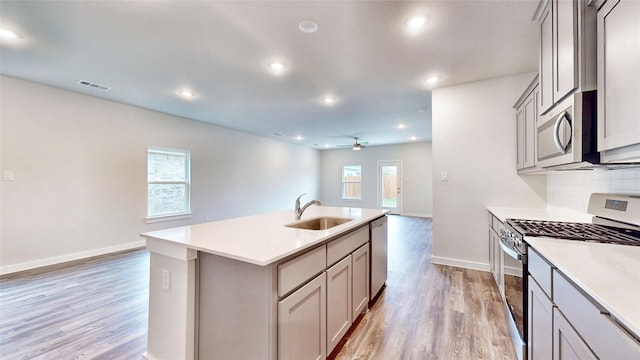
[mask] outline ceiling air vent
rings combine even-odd
[[[77,82],[80,83],[78,84],[88,87],[105,91],[109,91],[111,88],[98,84],[83,80]]]

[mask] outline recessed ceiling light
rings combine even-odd
[[[336,99],[334,97],[330,96],[326,96],[322,98],[322,102],[327,105],[333,105],[335,103]]]
[[[414,136],[412,136],[411,139],[413,141],[415,141],[417,138]]]
[[[273,61],[268,64],[268,65],[271,70],[275,72],[281,72],[285,70],[286,66],[283,62],[275,61]]]
[[[185,98],[191,98],[195,96],[195,93],[193,91],[185,89],[186,90],[183,90],[179,91],[179,95],[180,95]]]
[[[300,140],[298,141],[303,140],[303,137],[299,135],[297,137],[296,135],[296,140]]]
[[[318,23],[313,20],[309,19],[303,19],[299,24],[299,30],[305,33],[313,33],[317,31],[319,27]]]
[[[422,27],[426,22],[426,17],[423,15],[415,15],[411,17],[406,21],[406,26],[410,29],[418,29]]]
[[[20,37],[21,36],[17,33],[8,29],[0,28],[0,38],[11,39],[16,39]]]
[[[404,129],[406,126],[405,125],[401,123],[401,124],[398,125],[398,129]]]
[[[436,83],[440,80],[440,76],[435,75],[428,77],[425,81],[427,82],[425,83],[432,85]]]
[[[329,144],[325,144],[324,147],[324,148],[328,148],[331,146]]]

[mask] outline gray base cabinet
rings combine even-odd
[[[329,355],[350,327],[352,323],[352,256],[349,255],[326,271],[327,277],[327,345],[326,353]]]
[[[529,276],[528,285],[528,304],[529,308],[528,321],[528,329],[529,343],[535,343],[535,347],[529,345],[527,360],[548,360],[553,358],[552,332],[553,330],[553,311],[554,307],[552,301],[531,276]]]
[[[557,360],[596,360],[598,359],[591,351],[587,345],[569,323],[559,310],[556,307],[553,312],[553,355],[552,359]]]
[[[640,343],[614,322],[605,309],[574,285],[556,268],[530,247],[528,255],[529,261],[529,289],[528,293],[529,305],[528,315],[529,325],[528,352],[528,360],[541,359],[566,360],[571,359],[640,359]]]
[[[325,360],[326,354],[326,274],[322,273],[304,286],[278,303],[278,350],[280,360]]]

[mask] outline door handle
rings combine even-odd
[[[565,154],[569,145],[571,141],[571,137],[565,146],[563,145],[560,137],[560,127],[563,121],[569,122],[569,126],[571,129],[571,125],[569,121],[567,111],[563,111],[558,117],[555,123],[554,128],[554,142],[557,148],[561,153]]]

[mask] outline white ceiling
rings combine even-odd
[[[20,33],[20,39],[2,41],[0,56],[0,73],[82,93],[277,139],[319,148],[352,143],[355,135],[371,145],[409,142],[412,135],[421,140],[431,140],[431,90],[424,80],[433,73],[441,76],[440,87],[535,70],[537,66],[537,24],[531,20],[539,0],[483,1],[439,1],[417,2],[391,1],[10,1],[1,0],[0,5],[0,25]],[[410,34],[405,27],[406,18],[415,14],[427,14],[428,22],[420,31]],[[297,30],[302,19],[314,19],[319,25],[319,31],[309,34]],[[272,59],[286,62],[286,72],[276,77],[266,66]],[[80,79],[110,87],[108,92],[79,85]],[[322,105],[321,98],[329,93],[338,99],[333,106]],[[196,92],[190,101],[179,97],[178,91],[186,88]],[[406,129],[396,128],[402,122]]]

